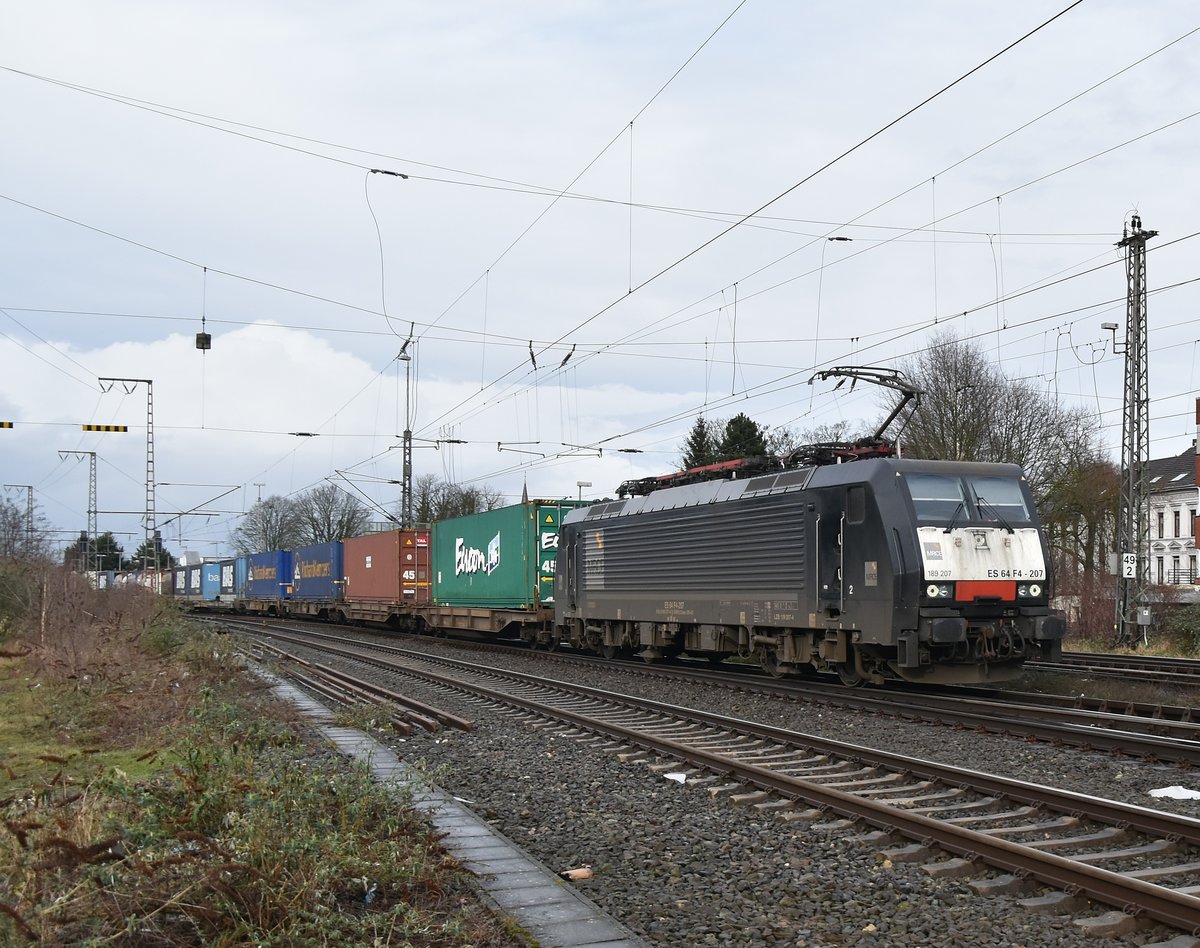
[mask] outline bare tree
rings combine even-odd
[[[417,476],[414,482],[414,517],[418,523],[429,523],[498,508],[504,505],[504,494],[490,485],[462,485],[449,483],[431,474]]]
[[[1062,405],[1056,398],[1024,380],[1009,380],[981,347],[957,339],[952,333],[936,336],[933,344],[904,367],[905,372],[924,392],[919,408],[912,412],[902,439],[905,453],[914,457],[1020,464],[1039,504],[1062,478],[1063,471],[1082,462],[1090,463],[1099,456],[1099,419],[1085,410]]]
[[[1057,481],[1051,486],[1041,507],[1041,511],[1055,556],[1057,573],[1061,587],[1072,585],[1068,577],[1079,576],[1089,580],[1107,573],[1104,553],[1113,549],[1119,497],[1119,470],[1115,464],[1099,457],[1090,459],[1085,457],[1061,470]]]
[[[799,446],[807,445],[849,442],[867,433],[865,429],[845,419],[801,429],[795,429],[785,426],[777,426],[767,429],[767,447],[770,454],[778,456],[787,454]]]
[[[943,333],[934,337],[930,347],[903,366],[903,371],[924,393],[918,408],[908,413],[908,422],[902,436],[903,450],[910,456],[948,460],[990,461],[999,459],[995,444],[998,422],[997,409],[1006,399],[1007,383],[998,367],[988,359],[982,349],[958,340],[952,333]]]
[[[294,504],[300,538],[305,545],[333,542],[365,533],[370,525],[370,515],[366,507],[355,498],[333,484],[327,483],[311,489],[298,497]]]
[[[904,452],[912,457],[1014,463],[1022,467],[1050,536],[1061,571],[1092,577],[1103,570],[1103,553],[1111,541],[1116,485],[1113,466],[1102,457],[1098,416],[1079,408],[1065,406],[1027,381],[1008,379],[982,348],[947,333],[935,338],[934,344],[904,367],[906,373],[924,392],[920,406],[912,413],[903,437]]]
[[[272,495],[254,504],[231,533],[231,543],[240,554],[295,548],[300,545],[301,529],[295,503],[279,495]]]
[[[0,498],[0,557],[31,559],[45,559],[51,557],[52,545],[46,521],[35,502],[31,532],[25,507],[16,505],[9,498]]]

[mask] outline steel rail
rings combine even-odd
[[[478,683],[469,683],[421,670],[402,668],[405,673],[416,674],[505,705],[515,707],[732,777],[738,781],[909,837],[926,845],[935,844],[970,861],[976,861],[1113,905],[1132,915],[1142,915],[1194,934],[1200,934],[1200,898],[978,831],[735,759],[564,707],[559,707]],[[851,760],[892,767],[902,773],[929,776],[946,783],[1041,806],[1049,805],[1099,821],[1114,823],[1195,845],[1200,842],[1200,821],[1069,792],[867,749],[645,699],[632,699],[584,686],[569,686],[520,673],[502,672],[503,676],[531,685],[571,691],[612,704],[669,715],[678,720],[701,720],[725,730],[768,736],[788,744],[829,752]],[[395,669],[378,656],[336,646],[322,645],[324,650]],[[476,674],[496,675],[498,670],[453,660],[433,658],[432,662]],[[431,660],[425,653],[409,653],[423,661]]]
[[[718,684],[725,687],[742,687],[760,693],[938,724],[961,726],[992,733],[1026,736],[1087,750],[1200,767],[1200,723],[1124,714],[1108,710],[1063,707],[1060,701],[1052,707],[985,698],[987,691],[973,690],[968,698],[938,692],[852,689],[816,682],[793,683],[751,676],[731,679],[728,673],[619,661],[615,665],[639,673]],[[296,629],[297,633],[344,642],[344,637],[314,630]],[[361,642],[364,646],[384,651],[404,649],[380,642]]]

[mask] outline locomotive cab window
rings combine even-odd
[[[962,483],[959,478],[932,474],[910,473],[903,477],[912,500],[917,522],[943,524],[948,522],[958,513],[959,518],[963,516],[959,506],[965,508],[966,502]]]
[[[1028,523],[1031,518],[1019,481],[1013,478],[975,476],[968,479],[975,498],[975,518],[985,521],[1019,522]]]

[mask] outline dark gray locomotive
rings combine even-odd
[[[753,658],[774,675],[815,669],[836,671],[847,684],[880,683],[887,678],[946,683],[997,681],[1018,675],[1026,658],[1055,656],[1066,626],[1049,608],[1049,553],[1030,494],[1018,466],[875,458],[848,463],[776,471],[759,476],[671,487],[570,512],[561,526],[556,571],[554,640],[608,655],[636,653],[649,660],[677,655]]]

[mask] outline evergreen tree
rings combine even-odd
[[[123,562],[123,568],[133,570],[147,568],[170,569],[176,565],[176,558],[162,546],[161,536],[156,533],[152,540],[142,542],[134,553]]]
[[[64,551],[64,562],[68,567],[80,572],[88,571],[94,569],[100,571],[115,571],[121,569],[123,549],[110,531],[101,534],[89,543],[86,533],[82,533],[77,541]]]
[[[716,449],[716,460],[723,461],[749,457],[767,456],[766,431],[742,412],[728,420]]]
[[[682,469],[686,469],[708,465],[718,460],[717,455],[716,441],[713,430],[713,423],[706,420],[703,415],[699,415],[690,431],[684,446],[680,464]]]

